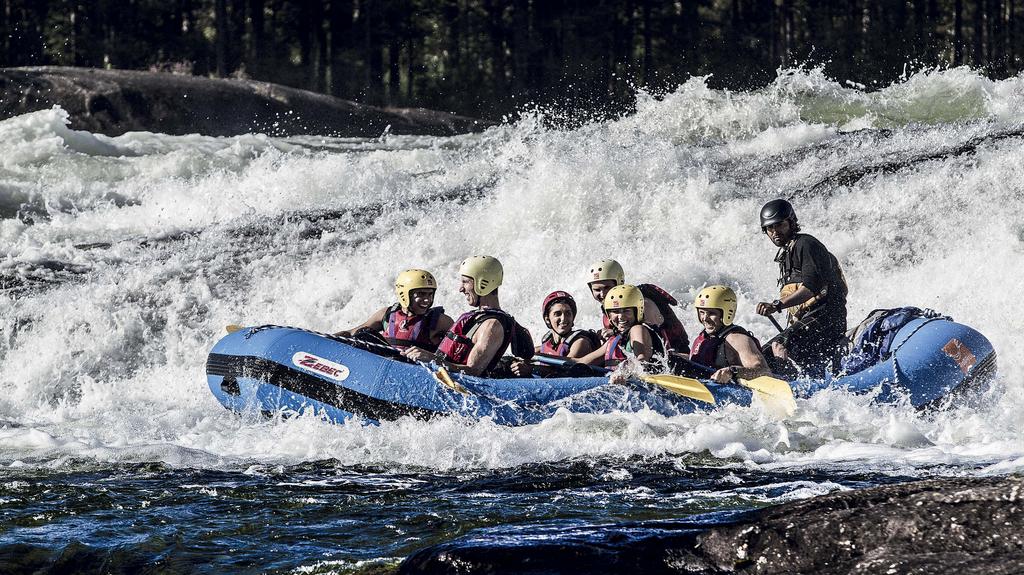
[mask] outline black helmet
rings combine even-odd
[[[760,222],[763,231],[767,226],[777,224],[783,221],[791,218],[796,221],[796,215],[792,205],[786,199],[776,199],[768,202],[761,208],[760,215]]]

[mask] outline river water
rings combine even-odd
[[[0,572],[29,572],[36,568],[118,573],[154,566],[168,572],[341,573],[390,571],[417,549],[465,535],[482,538],[529,532],[556,539],[562,530],[689,518],[715,524],[740,511],[835,491],[926,477],[1005,474],[1024,469],[1024,347],[1015,344],[1024,327],[1024,76],[995,82],[968,69],[919,73],[875,92],[834,82],[814,70],[786,70],[766,89],[742,93],[713,90],[697,77],[663,98],[641,97],[636,114],[566,130],[551,129],[540,113],[478,134],[447,138],[386,136],[372,139],[171,136],[137,132],[114,138],[67,129],[67,114],[57,108],[0,121],[0,543]],[[791,196],[805,230],[823,240],[842,262],[850,285],[850,322],[876,308],[912,305],[940,310],[988,335],[999,354],[999,375],[986,392],[951,410],[925,413],[832,390],[799,402],[795,417],[780,422],[755,406],[667,418],[650,412],[584,416],[563,412],[538,425],[516,428],[463,419],[401,420],[376,426],[332,425],[310,413],[291,419],[255,419],[226,412],[205,384],[204,358],[227,324],[282,324],[328,332],[353,325],[393,299],[390,283],[397,271],[414,266],[432,270],[442,284],[437,299],[454,315],[464,309],[455,271],[464,256],[486,252],[505,263],[502,305],[540,335],[539,303],[546,292],[565,288],[581,300],[581,325],[597,325],[598,307],[586,298],[585,271],[591,261],[614,256],[625,266],[628,281],[659,283],[684,303],[680,315],[695,334],[692,299],[706,283],[730,283],[739,293],[738,322],[765,338],[774,330],[752,307],[775,296],[775,249],[759,231],[756,213],[764,200]]]

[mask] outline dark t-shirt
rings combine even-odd
[[[844,331],[846,322],[846,301],[848,290],[838,261],[819,240],[807,234],[796,234],[793,241],[779,250],[776,260],[780,266],[780,287],[789,284],[802,284],[816,295],[826,292],[822,302],[814,305],[811,309],[824,305],[825,309],[818,312],[828,315],[831,323],[841,323]]]

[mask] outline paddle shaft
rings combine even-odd
[[[819,307],[811,310],[789,325],[787,328],[783,329],[773,316],[768,316],[777,329],[781,331],[761,346],[761,350],[763,354],[769,354],[773,343],[780,340],[784,345],[789,336],[813,325],[818,321],[816,315],[824,306]]]
[[[715,404],[715,398],[708,388],[697,379],[667,374],[660,375],[640,374],[635,377],[643,382],[663,388],[688,398],[708,403]],[[608,374],[614,370],[606,368],[574,362],[568,358],[540,354],[536,354],[533,359],[541,363],[558,366],[573,365],[580,365],[585,366],[593,372],[595,376]]]

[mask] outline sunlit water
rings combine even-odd
[[[770,87],[751,93],[716,92],[696,78],[662,99],[642,97],[636,115],[566,131],[548,129],[541,116],[456,138],[394,137],[364,139],[170,136],[138,132],[114,138],[69,130],[58,108],[0,122],[0,278],[6,299],[0,313],[0,562],[4,570],[63,562],[118,571],[161,561],[170,568],[273,572],[348,572],[391,566],[419,548],[482,528],[504,525],[604,524],[748,509],[839,490],[928,476],[1002,474],[1024,468],[1024,348],[1016,343],[1024,324],[1024,77],[995,82],[965,69],[920,74],[871,94],[827,80],[815,71],[785,71]],[[502,305],[540,335],[539,301],[552,289],[567,289],[582,302],[580,324],[597,325],[598,307],[586,297],[584,272],[591,261],[613,256],[625,265],[628,280],[658,283],[682,301],[684,323],[697,331],[690,302],[702,285],[729,282],[740,292],[739,323],[766,337],[774,330],[752,305],[773,298],[777,268],[755,218],[762,202],[778,196],[792,197],[805,230],[823,240],[841,260],[850,284],[850,321],[856,322],[874,308],[914,305],[938,310],[987,334],[999,353],[999,378],[969,405],[929,414],[835,391],[800,400],[795,418],[779,422],[756,407],[666,418],[650,412],[597,416],[561,413],[539,425],[515,428],[461,419],[336,426],[310,415],[288,420],[257,420],[228,413],[209,394],[203,370],[206,353],[229,323],[294,325],[324,331],[350,327],[393,299],[390,282],[401,269],[425,266],[442,282],[437,298],[453,315],[466,307],[456,290],[456,267],[467,254],[492,253],[505,263]]]

